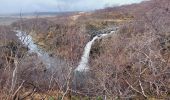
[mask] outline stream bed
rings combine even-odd
[[[46,69],[51,69],[53,70],[58,68],[56,67],[58,67],[65,64],[66,62],[62,60],[55,56],[50,56],[49,53],[43,50],[36,44],[35,43],[33,40],[32,36],[25,32],[20,31],[16,31],[17,34],[16,35],[20,41],[21,41],[24,46],[28,47],[29,51],[27,52],[32,53],[36,53],[38,57],[43,63],[46,67]]]

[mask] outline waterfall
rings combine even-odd
[[[108,35],[114,32],[115,31],[112,31],[108,34],[100,34],[95,36],[92,40],[87,43],[84,49],[83,56],[82,54],[81,61],[79,63],[78,67],[74,70],[77,71],[81,71],[79,72],[83,71],[87,71],[89,68],[88,64],[89,60],[90,53],[92,45],[96,39],[98,39]]]
[[[64,62],[59,59],[55,59],[52,57],[50,57],[48,53],[44,51],[35,44],[31,36],[25,32],[19,31],[15,31],[17,32],[16,36],[20,39],[23,44],[29,48],[29,52],[31,53],[33,53],[31,52],[36,53],[46,66],[47,69],[53,67],[59,66],[58,64],[62,62]],[[86,71],[89,69],[88,62],[89,64],[89,58],[92,45],[95,41],[97,39],[99,39],[105,36],[109,36],[108,35],[113,33],[115,31],[110,31],[110,33],[106,33],[105,31],[105,34],[99,34],[94,37],[93,38],[92,40],[87,43],[84,49],[84,51],[78,66],[75,70],[76,71],[81,71],[79,72]]]
[[[87,67],[90,53],[91,47],[93,43],[98,37],[99,36],[95,36],[93,39],[86,44],[83,55],[82,54],[81,60],[77,68],[76,67],[76,71],[81,71],[88,70],[88,67]]]
[[[88,66],[89,63],[90,53],[92,45],[95,41],[96,39],[100,39],[101,38],[109,35],[113,33],[114,32],[116,31],[111,31],[110,33],[100,34],[99,34],[94,37],[93,38],[92,40],[87,43],[84,49],[84,51],[78,66],[75,70],[74,75],[73,82],[73,86],[74,90],[77,90],[79,88],[85,87],[84,86],[86,83],[86,81],[90,76],[88,72],[89,68],[89,64]]]

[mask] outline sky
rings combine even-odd
[[[110,6],[124,5],[125,4],[138,3],[144,0],[0,0],[0,14],[18,13],[20,12],[24,13],[31,12],[55,12],[72,11],[86,11],[98,9]]]

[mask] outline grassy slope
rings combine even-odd
[[[169,47],[169,42],[166,40],[169,40],[169,25],[168,27],[169,19],[169,11],[170,5],[166,4],[170,2],[167,0],[155,0],[148,2],[141,3],[143,4],[122,7],[122,9],[126,9],[128,13],[132,14],[135,18],[133,20],[121,26],[118,32],[110,38],[99,41],[100,46],[97,45],[97,52],[95,46],[93,47],[92,52],[91,67],[93,72],[96,73],[96,78],[102,80],[104,77],[104,81],[97,81],[104,84],[108,84],[108,91],[114,91],[110,89],[114,83],[121,87],[116,89],[120,90],[124,95],[124,91],[130,91],[125,95],[131,95],[131,93],[136,93],[136,90],[134,88],[141,91],[143,88],[143,93],[139,94],[137,93],[135,97],[131,98],[143,98],[145,94],[149,98],[147,99],[154,98],[161,99],[169,98],[169,92],[170,94],[169,85],[169,74],[165,72],[169,71],[169,57],[170,55],[168,47]],[[118,76],[119,77],[115,76],[115,69]],[[150,82],[153,86],[149,86]],[[142,85],[142,87],[140,86],[139,81]],[[99,73],[104,72],[103,75]],[[160,74],[164,72],[164,75]],[[129,92],[132,90],[134,92]],[[132,89],[131,84],[133,87]],[[117,83],[114,82],[117,81]]]

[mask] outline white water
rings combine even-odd
[[[78,66],[75,70],[76,71],[80,71],[80,72],[84,71],[88,71],[89,69],[89,65],[88,67],[90,53],[92,45],[95,41],[97,39],[99,39],[103,37],[113,33],[115,31],[112,31],[108,34],[103,34],[97,35],[90,41],[86,44],[83,54],[81,58],[81,60]]]
[[[62,62],[61,60],[56,58],[50,57],[48,53],[39,48],[34,42],[31,36],[25,32],[20,31],[16,31],[17,33],[16,35],[20,40],[23,44],[29,48],[29,51],[27,52],[32,53],[36,53],[38,55],[39,59],[41,59],[43,63],[44,64],[45,64],[47,69],[52,68],[56,68],[54,67],[60,66],[58,65],[62,63]]]
[[[23,44],[29,48],[29,53],[36,53],[38,56],[43,62],[46,66],[47,69],[53,67],[54,69],[57,65],[58,67],[60,63],[61,66],[61,64],[64,65],[61,62],[65,63],[59,59],[54,59],[54,58],[49,56],[47,52],[45,52],[36,45],[33,40],[31,36],[25,32],[20,31],[16,31],[17,33],[16,35],[20,40]],[[88,64],[89,62],[89,58],[92,45],[95,41],[96,39],[100,39],[101,38],[109,35],[113,33],[114,31],[109,32],[111,33],[105,34],[100,34],[96,36],[90,41],[87,43],[84,49],[84,51],[78,66],[75,70],[76,71],[87,71],[89,68]]]
[[[38,54],[38,56],[41,56],[42,54],[43,53],[33,41],[32,37],[28,34],[26,32],[16,31],[17,32],[16,36],[18,36],[18,37],[22,43],[26,46],[28,46],[30,54],[31,53],[33,53],[33,52]]]
[[[99,36],[95,36],[91,41],[86,44],[83,55],[82,54],[81,60],[77,68],[76,67],[76,71],[84,71],[90,69],[86,66],[88,65],[89,56],[91,48],[91,47],[93,43],[98,37]]]

